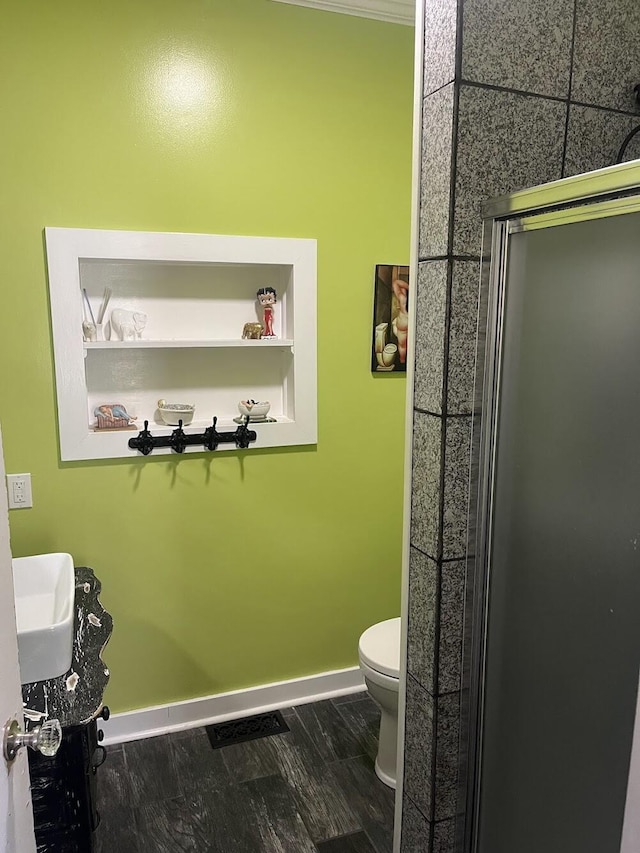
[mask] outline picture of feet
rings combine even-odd
[[[409,265],[377,265],[375,271],[375,283],[371,366],[372,372],[406,371],[407,342],[409,323]]]

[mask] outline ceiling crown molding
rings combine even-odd
[[[405,25],[414,26],[415,18],[415,0],[273,0],[278,2],[308,7],[328,11],[375,19]]]

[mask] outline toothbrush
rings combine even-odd
[[[102,324],[106,310],[108,306],[112,293],[111,289],[109,287],[105,287],[103,299],[98,316],[98,325]]]
[[[89,300],[85,287],[82,290],[84,297],[89,313],[90,318],[94,325],[96,325],[95,320]]]

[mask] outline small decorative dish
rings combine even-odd
[[[249,416],[250,421],[254,421],[265,420],[270,409],[270,402],[266,401],[259,402],[252,400],[243,400],[238,403],[238,408],[241,416]]]
[[[167,425],[173,425],[177,426],[181,419],[184,426],[190,424],[193,419],[195,411],[195,405],[180,403],[170,403],[161,398],[158,402],[158,410],[162,421]]]

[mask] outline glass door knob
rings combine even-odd
[[[35,727],[30,733],[21,731],[18,721],[14,719],[5,724],[3,735],[3,751],[5,759],[10,762],[14,760],[20,748],[26,746],[48,757],[54,756],[59,749],[62,739],[62,727],[57,719],[48,720],[40,726]]]

